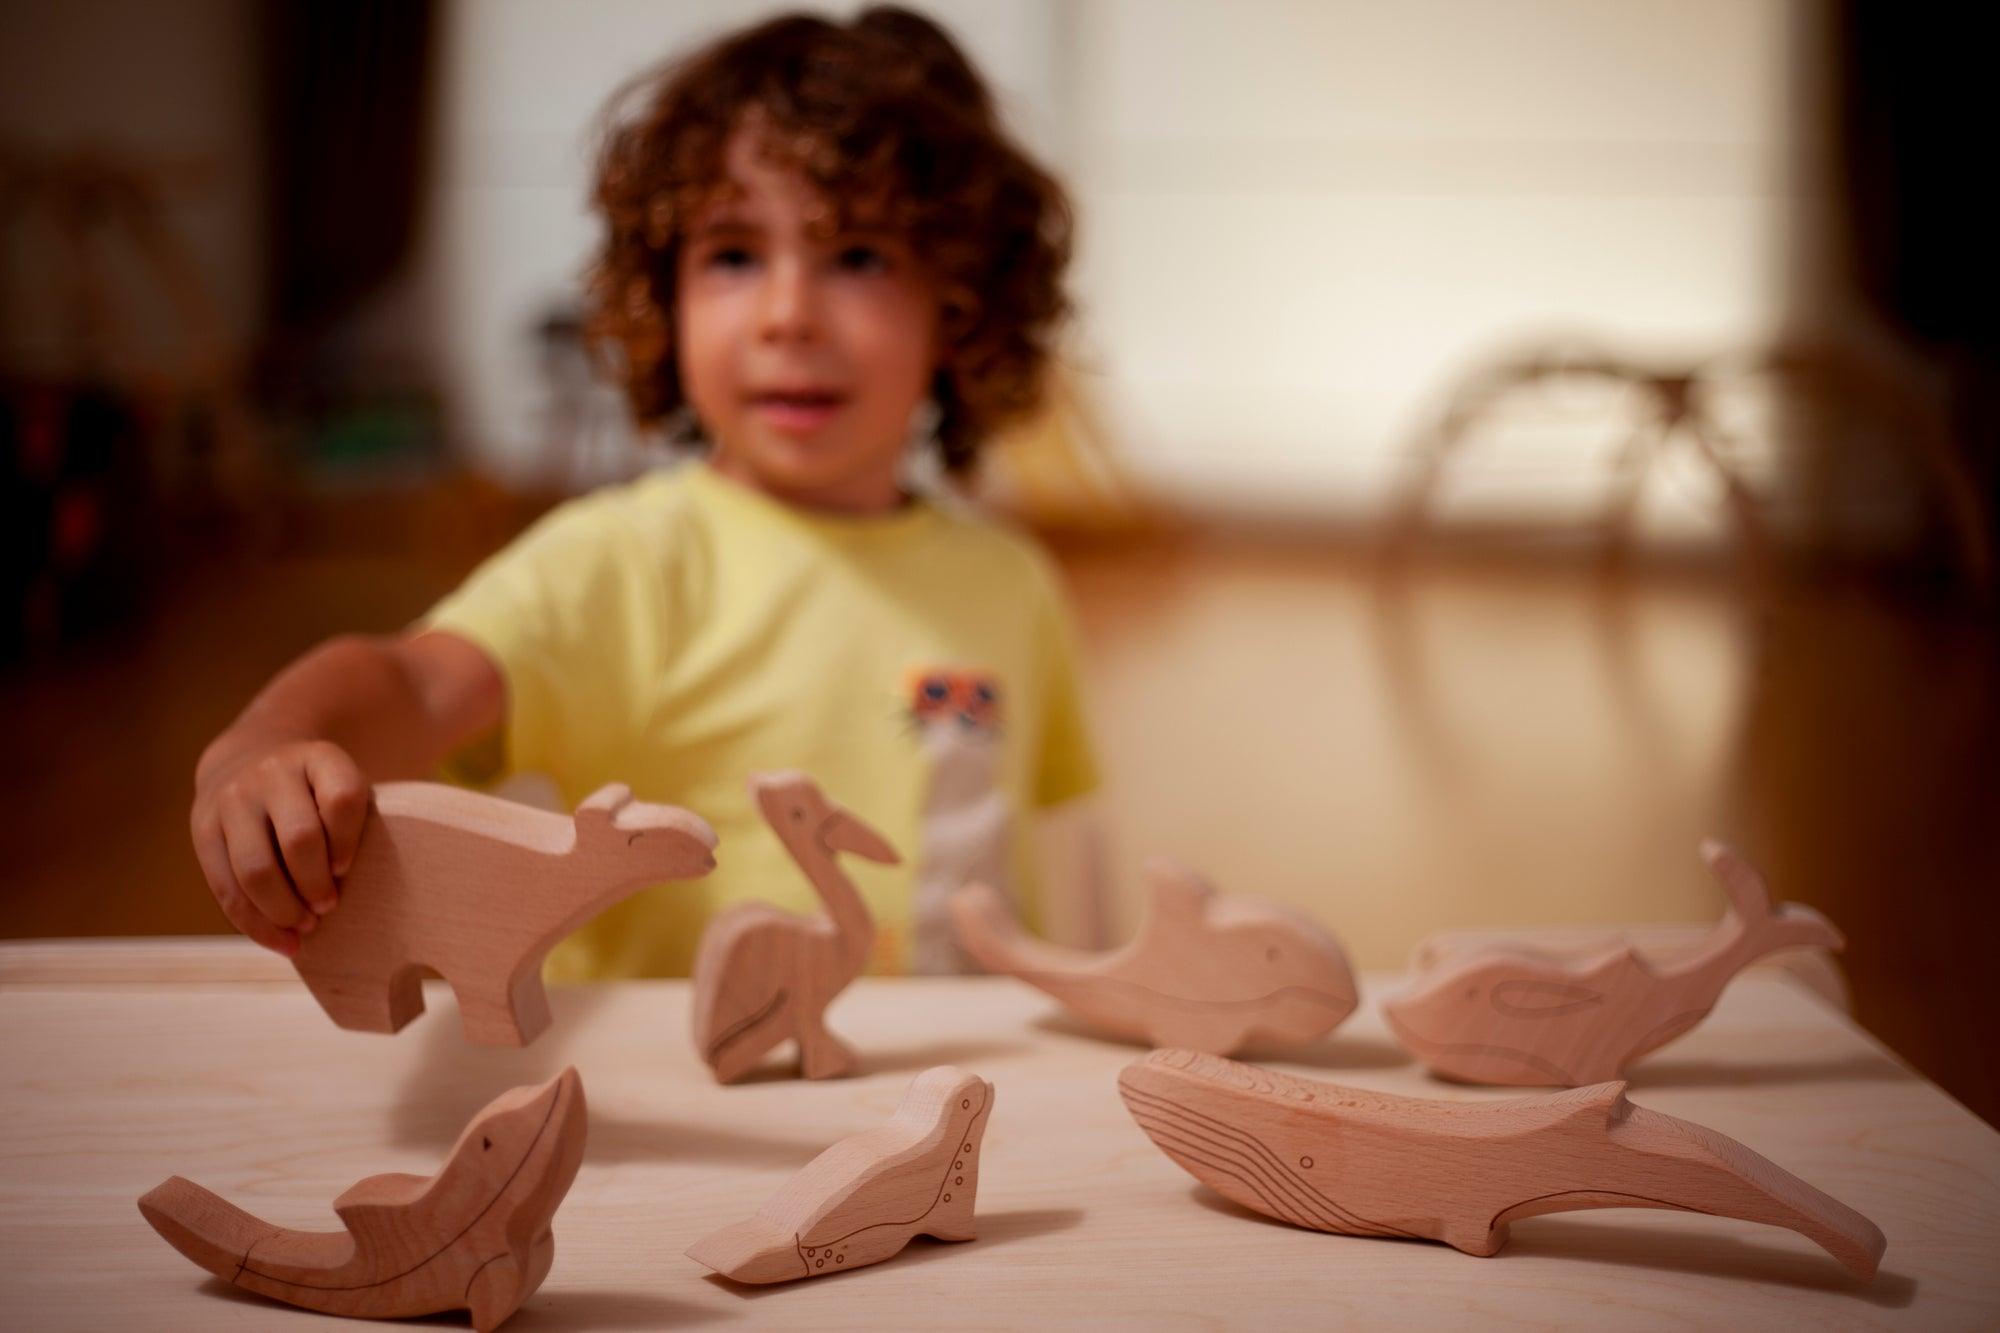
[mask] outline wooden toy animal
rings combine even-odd
[[[551,1268],[554,1252],[551,1220],[578,1171],[586,1137],[586,1109],[581,1079],[572,1067],[544,1085],[515,1088],[495,1099],[466,1126],[442,1169],[431,1177],[394,1173],[366,1177],[340,1195],[332,1206],[347,1228],[342,1232],[300,1232],[264,1222],[182,1176],[172,1177],[139,1199],[140,1211],[159,1234],[194,1263],[236,1286],[302,1307],[350,1317],[399,1318],[465,1308],[477,1330],[491,1330],[506,1320],[535,1292]]]
[[[954,1067],[940,1065],[917,1076],[888,1124],[842,1139],[808,1163],[752,1217],[709,1234],[687,1250],[688,1257],[736,1281],[757,1285],[848,1271],[890,1258],[920,1232],[948,1241],[974,1240],[979,1155],[993,1100],[992,1084]]]
[[[1356,1005],[1356,986],[1343,952],[1332,936],[1299,913],[1255,899],[1219,895],[1200,877],[1162,860],[1148,866],[1153,895],[1149,914],[1134,941],[1103,956],[1054,946],[1025,934],[994,889],[972,885],[957,894],[951,904],[960,941],[971,956],[989,970],[1012,975],[1054,996],[1076,1015],[1104,1031],[1161,1046],[1183,1046],[1227,1055],[1258,1037],[1298,1043],[1320,1036],[1344,1020]]]
[[[854,1054],[824,1027],[824,1009],[865,967],[875,936],[874,922],[855,886],[836,865],[836,852],[849,852],[880,863],[896,864],[898,855],[881,835],[827,798],[808,775],[782,771],[753,777],[749,786],[761,813],[827,906],[827,917],[806,917],[763,903],[743,903],[719,915],[704,932],[694,966],[693,1030],[696,1047],[719,1081],[728,1084],[750,1071],[769,1050],[788,1038],[797,1039],[803,1076],[812,1080],[840,1075],[853,1066]]]
[[[1505,1101],[1455,1102],[1404,1097],[1311,1081],[1191,1051],[1156,1051],[1120,1073],[1120,1091],[1135,1121],[1164,1153],[1196,1178],[1244,1207],[1307,1228],[1344,1234],[1437,1239],[1471,1255],[1492,1256],[1506,1243],[1511,1221],[1546,1213],[1607,1207],[1648,1207],[1699,1212],[1789,1228],[1816,1242],[1862,1279],[1872,1278],[1885,1247],[1884,1236],[1868,1219],[1715,1130],[1629,1103],[1620,1082]]]
[[[1817,912],[1795,903],[1773,907],[1764,882],[1751,866],[1725,845],[1710,839],[1701,852],[1729,896],[1730,908],[1704,948],[1682,961],[1656,969],[1629,946],[1570,960],[1513,947],[1451,957],[1383,1006],[1388,1025],[1411,1052],[1440,1074],[1474,1083],[1577,1086],[1615,1078],[1631,1062],[1692,1029],[1712,1008],[1724,987],[1744,966],[1772,951],[1803,946],[1843,947],[1840,932]]]
[[[704,819],[676,807],[636,801],[622,784],[607,785],[581,803],[573,818],[434,782],[379,783],[350,871],[341,882],[339,903],[301,943],[293,965],[323,1008],[344,1029],[396,1033],[425,1009],[420,979],[428,972],[444,976],[457,996],[465,1036],[476,1043],[521,1046],[548,1028],[551,1013],[541,979],[542,960],[557,941],[609,906],[646,885],[704,875],[713,868],[716,836]]]

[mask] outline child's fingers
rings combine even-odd
[[[365,775],[343,749],[330,745],[315,747],[306,757],[305,770],[327,839],[332,873],[337,880],[350,868],[364,827],[372,792]]]
[[[329,864],[328,840],[311,793],[302,787],[277,789],[267,796],[268,814],[274,838],[282,856],[284,870],[292,886],[314,912],[323,915],[335,906],[335,894]]]
[[[232,925],[255,943],[289,958],[298,953],[298,939],[295,933],[278,928],[265,919],[247,900],[238,887],[218,819],[211,816],[196,818],[193,830],[196,855],[213,897]]]
[[[274,925],[291,930],[310,930],[306,923],[311,914],[284,874],[270,825],[262,806],[237,798],[223,802],[221,820],[230,863],[238,887],[262,915]]]

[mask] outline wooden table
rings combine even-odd
[[[1291,1228],[1239,1210],[1194,1183],[1141,1136],[1116,1097],[1114,1076],[1138,1051],[1077,1033],[1037,993],[1003,979],[862,981],[835,1005],[830,1021],[865,1054],[862,1076],[812,1086],[781,1077],[720,1089],[689,1049],[686,984],[654,981],[555,991],[555,1028],[524,1051],[468,1047],[448,993],[433,989],[428,1014],[396,1038],[335,1030],[282,963],[235,940],[0,945],[0,1325],[9,1328],[289,1329],[357,1327],[245,1295],[200,1272],[149,1231],[133,1201],[157,1181],[181,1173],[281,1225],[335,1227],[329,1200],[365,1173],[433,1170],[467,1118],[496,1092],[575,1063],[585,1079],[591,1117],[586,1162],[556,1221],[555,1269],[509,1329],[649,1329],[691,1324],[982,1328],[1069,1324],[1217,1327],[1624,1325],[1992,1328],[2000,1325],[2000,1136],[1791,979],[1768,970],[1738,979],[1706,1025],[1635,1070],[1633,1100],[1718,1128],[1869,1215],[1889,1238],[1880,1276],[1865,1286],[1793,1233],[1689,1214],[1621,1209],[1527,1219],[1498,1258],[1474,1259],[1437,1244],[1338,1237]],[[745,1289],[708,1276],[681,1252],[701,1233],[750,1213],[792,1172],[834,1139],[882,1122],[918,1070],[958,1063],[997,1085],[979,1198],[981,1239],[962,1246],[920,1240],[890,1262],[833,1279]],[[1408,1063],[1368,1003],[1326,1043],[1270,1062],[1309,1076],[1398,1092],[1469,1098],[1509,1094],[1441,1085]],[[1365,978],[1371,999],[1396,979]]]

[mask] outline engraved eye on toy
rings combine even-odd
[[[925,1234],[947,1241],[973,1240],[980,1153],[993,1102],[992,1084],[954,1067],[938,1066],[916,1077],[897,1111],[885,1125],[842,1139],[808,1163],[752,1217],[710,1233],[687,1251],[688,1257],[735,1281],[760,1285],[820,1276],[881,1262],[900,1252],[914,1235]]]
[[[1153,899],[1137,938],[1117,951],[1095,954],[1055,946],[1023,932],[999,894],[985,885],[971,885],[954,895],[950,907],[960,943],[975,960],[990,971],[1009,974],[1052,995],[1083,1021],[1111,1035],[1226,1055],[1257,1039],[1302,1043],[1326,1034],[1352,1013],[1358,992],[1344,952],[1332,935],[1298,912],[1254,898],[1218,894],[1205,880],[1162,859],[1148,866]]]
[[[1470,1082],[1528,1086],[1578,1086],[1616,1078],[1632,1062],[1692,1029],[1710,1012],[1727,983],[1750,962],[1775,951],[1802,947],[1843,948],[1843,937],[1831,923],[1810,907],[1789,903],[1774,906],[1761,875],[1729,847],[1712,840],[1703,843],[1702,856],[1728,895],[1728,912],[1699,952],[1670,966],[1654,966],[1629,946],[1571,959],[1501,946],[1446,957],[1382,1007],[1389,1027],[1409,1051],[1441,1075]]]

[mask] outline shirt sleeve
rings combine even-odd
[[[506,682],[506,703],[499,745],[475,743],[446,762],[447,775],[481,783],[523,771],[547,773],[559,781],[587,765],[608,707],[620,688],[621,602],[630,595],[631,562],[622,560],[623,523],[599,497],[586,497],[558,507],[485,562],[421,619],[421,628],[454,632],[487,652]]]
[[[1101,780],[1087,725],[1078,666],[1077,638],[1057,573],[1044,561],[1038,561],[1042,597],[1041,628],[1045,702],[1040,750],[1033,796],[1039,809],[1059,805],[1095,790]]]

